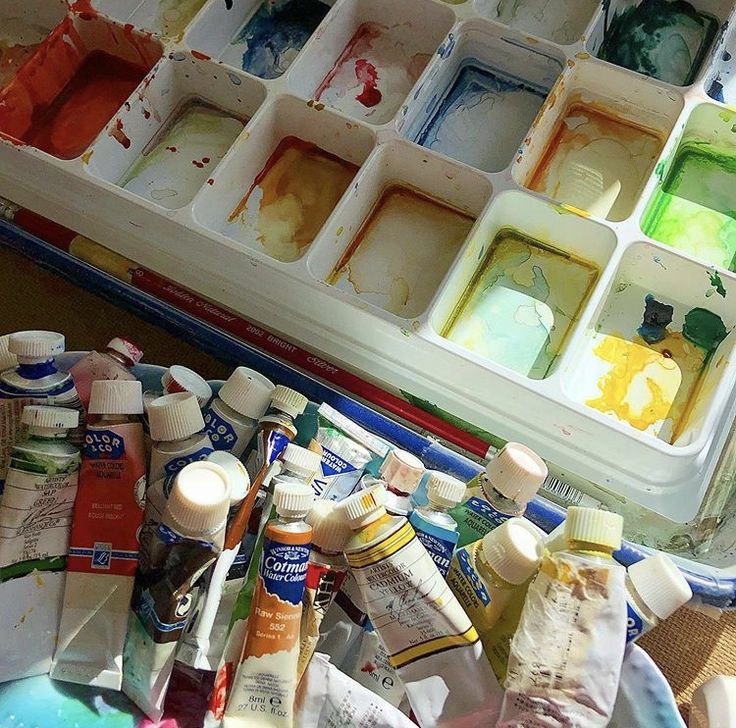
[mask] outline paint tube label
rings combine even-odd
[[[449,531],[423,517],[418,511],[414,511],[410,518],[410,523],[414,527],[417,537],[431,556],[442,576],[446,578],[449,571],[453,555],[459,536],[458,531]]]
[[[627,642],[632,642],[648,631],[648,627],[642,617],[628,601],[627,604]]]
[[[263,467],[272,463],[278,459],[287,446],[293,439],[296,433],[290,418],[276,414],[262,418],[260,428],[256,436],[257,446],[250,456],[245,464],[252,482]]]
[[[323,447],[322,451],[321,474],[316,477],[312,484],[317,497],[332,501],[340,501],[352,493],[358,483],[363,472],[362,467],[356,467],[328,449]]]
[[[177,474],[190,463],[206,460],[214,450],[208,436],[203,433],[199,433],[178,444],[181,449],[175,450],[169,449],[170,443],[154,443],[151,449],[148,477],[149,482],[153,483],[163,478],[171,478]]]
[[[137,533],[143,518],[143,500],[145,492],[145,456],[142,426],[136,422],[106,427],[88,427],[85,437],[83,457],[75,506],[67,569],[79,572],[134,576],[137,567],[139,547]]]
[[[215,450],[222,450],[230,452],[237,457],[240,457],[251,439],[257,427],[257,420],[252,420],[251,426],[229,419],[220,409],[215,398],[203,413],[205,425],[205,431],[208,435]]]
[[[192,452],[178,455],[164,463],[163,468],[166,476],[171,477],[179,473],[183,468],[192,463],[206,460],[213,451],[213,448],[205,446],[192,451]]]
[[[570,725],[603,728],[609,724],[617,694],[625,646],[626,615],[625,569],[611,560],[610,563],[572,553],[560,552],[546,557],[537,576],[529,588],[520,623],[512,641],[506,681],[506,694],[498,728],[511,728],[519,725],[542,726]]]
[[[362,637],[360,648],[355,667],[352,671],[352,676],[358,683],[382,698],[391,705],[398,708],[405,696],[405,691],[403,685],[391,663],[386,649],[370,623],[368,623]]]
[[[462,548],[458,550],[453,561],[453,566],[448,577],[448,581],[453,592],[467,612],[482,609],[489,606],[491,602],[491,598],[483,582],[477,573],[472,562],[474,558],[475,548]]]
[[[0,568],[21,562],[66,555],[68,551],[69,535],[78,483],[79,457],[73,457],[55,467],[53,473],[42,472],[43,462],[36,462],[36,455],[17,446],[14,450],[0,507]]]
[[[237,671],[231,696],[225,714],[224,725],[266,725],[293,726],[293,709],[296,686],[300,622],[310,548],[311,529],[301,532],[285,531],[275,526],[269,526],[266,531],[254,597],[250,612],[242,662]]]
[[[483,498],[473,496],[464,503],[454,508],[449,512],[458,525],[459,545],[464,546],[484,537],[488,533],[508,520],[511,516],[499,511]]]
[[[326,614],[342,584],[346,574],[345,569],[310,561],[308,565],[300,632],[300,647],[298,667],[298,677],[301,678],[314,652],[320,636],[320,627]]]

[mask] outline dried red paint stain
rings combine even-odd
[[[171,153],[176,153],[177,151],[177,147],[175,146],[167,146],[166,148],[167,150],[173,152]]]
[[[202,168],[205,166],[204,163],[201,162],[197,160],[192,160],[192,164],[197,167],[201,169]]]
[[[378,72],[375,66],[365,59],[360,59],[355,62],[355,71],[357,80],[363,84],[363,90],[355,99],[368,108],[374,107],[382,101],[382,95],[380,91],[377,87],[378,77]]]
[[[151,117],[151,113],[149,110],[145,109],[143,109],[143,115],[145,119],[149,119]]]
[[[376,670],[376,666],[370,662],[368,662],[362,667],[361,668],[361,672],[367,673],[371,673],[375,671]]]
[[[200,60],[210,60],[211,58],[210,56],[200,51],[195,50],[191,50],[191,52],[192,56]]]
[[[122,120],[117,119],[114,127],[109,131],[109,135],[121,144],[126,149],[130,148],[131,144],[130,138],[125,134]]]
[[[210,163],[210,161],[211,161],[209,157],[203,157],[202,160],[203,163],[206,164]]]
[[[209,178],[207,181],[207,184],[211,186],[214,184],[214,180],[213,178]]]

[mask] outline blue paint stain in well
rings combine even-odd
[[[448,85],[445,94],[439,98],[434,96],[427,106],[425,117],[427,121],[413,138],[419,144],[488,172],[501,171],[509,164],[543,103],[548,91],[486,67],[474,59],[466,59]]]
[[[318,0],[266,0],[249,20],[231,43],[242,55],[242,69],[261,78],[270,79],[278,78],[287,70],[309,38],[330,10],[330,6]]]
[[[672,323],[674,310],[673,306],[657,301],[652,294],[648,294],[645,298],[645,310],[642,324],[637,331],[644,341],[651,345],[659,342],[666,338],[667,334],[666,328]]]

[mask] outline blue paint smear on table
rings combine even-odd
[[[263,79],[274,79],[282,75],[292,63],[298,53],[329,11],[331,6],[317,0],[290,0],[278,2],[266,0],[233,41],[233,44],[245,43],[242,61],[242,69]]]
[[[427,122],[415,137],[416,143],[486,171],[500,171],[509,163],[546,97],[547,90],[535,87],[524,81],[507,76],[483,66],[472,58],[463,62],[443,99],[439,103],[436,96],[430,103]]]

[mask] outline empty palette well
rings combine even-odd
[[[246,241],[281,262],[291,262],[300,258],[311,244],[355,176],[359,167],[326,151],[314,144],[294,137],[286,137],[279,144],[253,183],[248,192],[231,213],[221,231],[233,239]]]
[[[597,266],[511,228],[501,228],[492,241],[485,258],[457,304],[442,332],[443,337],[472,352],[533,379],[545,378],[564,346],[565,341],[587,300],[599,275]]]
[[[475,0],[476,9],[485,17],[517,29],[525,33],[530,33],[563,45],[573,43],[581,37],[600,4],[600,0],[576,0],[572,3],[568,0]]]
[[[388,27],[375,22],[368,22],[361,25],[337,59],[333,67],[318,86],[314,94],[315,99],[352,116],[370,121],[375,124],[381,124],[390,120],[406,97],[431,57],[429,53],[423,52],[415,45],[415,35],[409,22]]]
[[[655,132],[581,103],[574,103],[569,106],[557,125],[536,167],[529,176],[525,186],[548,196],[561,203],[613,221],[623,220],[631,214],[663,146],[663,139]]]
[[[288,0],[284,2],[275,3],[270,0],[265,0],[238,31],[218,56],[221,61],[265,79],[276,79],[284,73],[295,59],[301,49],[330,10],[330,5],[318,0]]]
[[[176,209],[187,205],[210,177],[211,173],[227,152],[244,127],[244,121],[233,117],[220,110],[200,102],[190,101],[181,107],[153,140],[144,149],[141,155],[118,182],[119,186],[145,199],[170,209]]]
[[[635,3],[627,2],[612,3],[604,15],[603,41],[597,54],[601,59],[678,86],[688,85],[693,82],[714,39],[719,26],[718,19],[707,13],[698,11],[694,6],[685,0],[644,0]]]
[[[421,145],[488,172],[500,172],[510,163],[545,99],[548,91],[534,87],[519,79],[515,79],[467,59],[461,66],[449,85],[436,110],[414,140]]]
[[[96,10],[120,21],[129,23],[134,27],[151,31],[163,37],[174,40],[180,39],[187,27],[208,0],[92,0],[92,5]]]
[[[475,222],[474,218],[404,186],[395,185],[386,189],[354,239],[327,278],[327,282],[396,315],[408,318],[419,316],[426,309]]]

